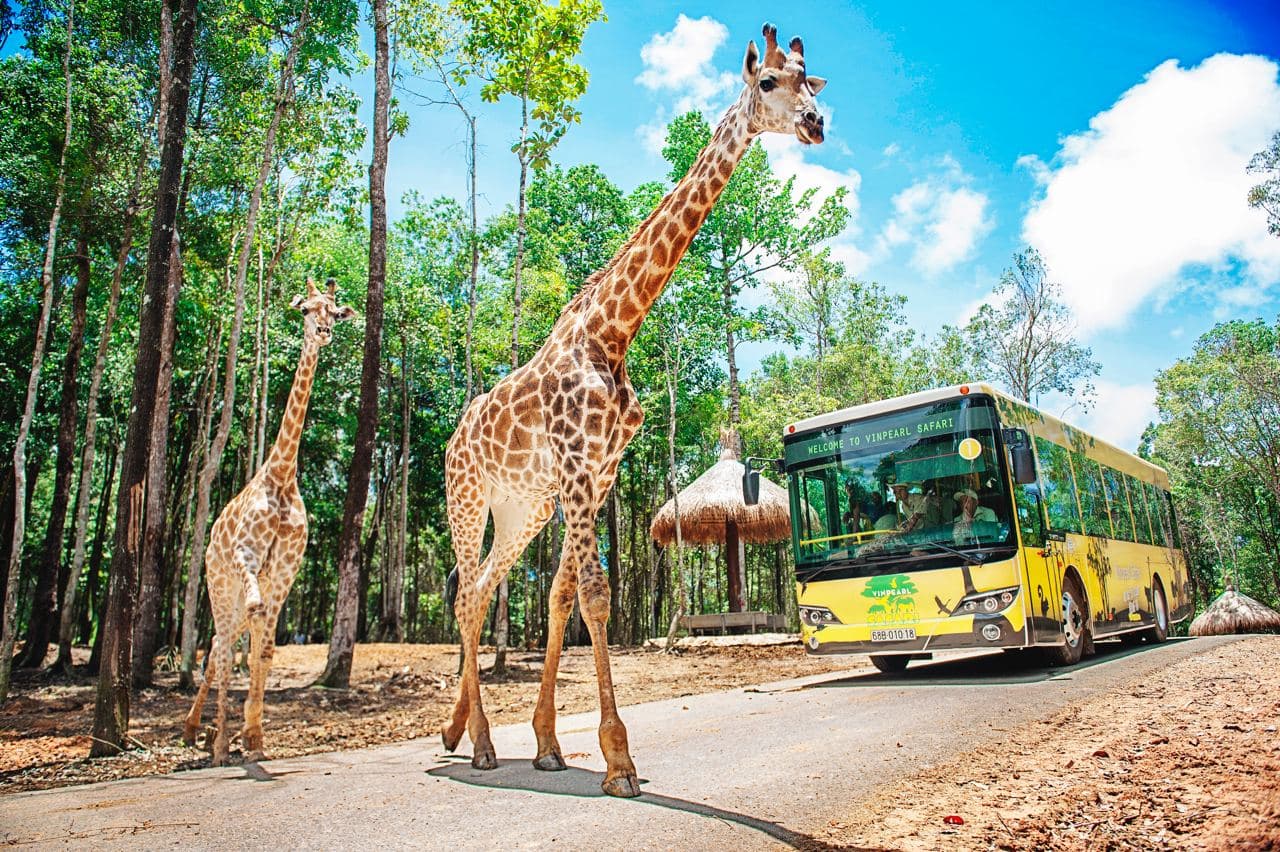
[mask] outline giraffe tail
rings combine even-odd
[[[452,612],[457,597],[459,578],[459,574],[456,565],[450,572],[446,578],[445,591],[445,602],[448,610]]]

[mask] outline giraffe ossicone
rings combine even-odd
[[[211,741],[214,766],[224,765],[228,757],[227,696],[231,670],[232,644],[247,628],[250,634],[250,685],[245,704],[242,746],[246,761],[262,759],[263,740],[261,720],[266,677],[273,659],[276,622],[302,561],[307,539],[306,509],[297,485],[297,455],[320,349],[331,341],[334,322],[355,318],[354,309],[336,304],[336,285],[331,277],[326,290],[320,290],[308,277],[306,294],[295,297],[290,304],[304,315],[304,333],[299,362],[277,437],[267,458],[241,492],[227,504],[214,523],[205,556],[207,584],[215,632],[202,683],[184,724],[184,741],[193,745],[201,722],[201,712],[211,684],[216,677],[218,688],[215,728]]]
[[[826,81],[806,74],[802,42],[794,38],[785,54],[777,43],[777,29],[766,23],[763,62],[754,42],[749,42],[743,64],[744,89],[686,175],[632,235],[605,268],[591,275],[561,313],[547,340],[531,359],[470,403],[446,449],[447,511],[457,563],[455,610],[462,638],[464,665],[457,704],[442,734],[446,750],[456,749],[465,728],[473,744],[472,766],[488,770],[498,765],[481,703],[477,654],[482,626],[493,591],[552,513],[558,498],[566,521],[562,557],[552,583],[546,661],[533,722],[538,744],[533,766],[544,771],[566,768],[555,732],[555,685],[566,621],[576,595],[592,641],[600,699],[599,742],[608,767],[602,789],[611,796],[639,796],[639,783],[614,696],[605,628],[611,593],[601,566],[594,530],[596,515],[613,484],[624,449],[643,422],[643,414],[626,372],[625,354],[644,319],[755,137],[765,132],[793,135],[804,144],[821,143],[825,127],[814,98]],[[495,524],[491,548],[481,562],[482,541],[490,514]]]

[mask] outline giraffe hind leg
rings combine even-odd
[[[463,656],[458,696],[451,719],[442,730],[442,741],[446,751],[453,752],[460,741],[470,713],[470,698],[466,681],[468,666],[466,655],[468,628],[472,615],[467,607],[475,605],[469,597],[463,601],[456,599],[459,586],[474,585],[479,569],[480,552],[489,513],[487,502],[478,478],[464,465],[470,454],[446,453],[446,490],[448,517],[456,565],[450,575],[454,589],[450,603],[457,619],[462,637]]]

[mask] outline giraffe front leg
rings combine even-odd
[[[211,652],[207,660],[203,677],[192,706],[185,719],[183,735],[183,742],[189,746],[195,746],[196,737],[201,724],[203,708],[213,676],[217,675]]]
[[[601,789],[608,795],[627,798],[638,796],[641,792],[635,767],[630,755],[626,728],[618,714],[612,681],[606,629],[610,610],[610,590],[600,562],[595,537],[593,512],[578,511],[576,520],[569,522],[569,532],[572,537],[575,558],[579,567],[578,594],[581,611],[591,637],[599,691],[600,711],[599,742],[607,764],[607,773]],[[566,549],[571,545],[567,534]]]
[[[215,718],[215,730],[212,748],[212,766],[223,766],[227,762],[229,750],[229,740],[227,728],[227,703],[231,666],[231,653],[230,642],[220,631],[214,638],[211,650],[211,665],[214,669],[214,674],[217,679],[218,691]]]
[[[533,726],[537,740],[537,754],[533,762],[535,768],[546,771],[558,771],[566,768],[555,732],[556,713],[555,702],[555,688],[567,619],[571,613],[577,586],[576,568],[571,565],[566,566],[563,559],[552,582],[549,607],[549,624],[546,655],[537,705],[533,718]]]
[[[250,649],[249,654],[250,684],[244,707],[244,726],[242,730],[242,747],[246,763],[263,759],[263,741],[262,718],[266,677],[272,664],[275,646],[274,631],[275,618],[264,613],[250,618]]]

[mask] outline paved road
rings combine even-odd
[[[571,768],[558,774],[532,770],[535,741],[528,724],[493,729],[500,767],[488,773],[471,769],[468,756],[445,755],[434,738],[391,746],[0,797],[0,839],[50,846],[321,849],[326,848],[681,848],[698,847],[775,848],[802,843],[880,783],[1002,737],[1002,732],[1231,640],[1201,638],[1131,651],[1100,645],[1100,655],[1087,664],[1063,671],[1038,668],[998,655],[959,657],[929,664],[914,663],[903,678],[876,674],[836,675],[622,708],[644,792],[637,800],[613,800],[599,791],[604,769],[595,735],[596,713],[562,717],[559,740]]]

